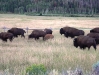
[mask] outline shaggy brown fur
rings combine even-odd
[[[98,27],[91,29],[90,32],[97,33],[99,33],[99,27]]]
[[[41,30],[35,30],[28,36],[29,40],[31,38],[35,38],[35,40],[40,38],[38,37],[43,37],[43,41],[44,39],[44,37],[46,34],[47,33]]]
[[[44,40],[53,39],[55,37],[51,34],[46,34],[44,38]]]
[[[6,43],[8,38],[11,42],[12,41],[14,37],[12,33],[5,32],[1,32],[0,34],[0,38],[3,42],[4,40]]]
[[[45,28],[44,30],[46,33],[47,34],[52,34],[53,31],[50,29]]]
[[[99,33],[88,33],[87,36],[94,38],[95,38],[96,42],[96,44],[99,44]]]
[[[78,37],[74,39],[74,45],[77,49],[78,45],[81,49],[83,48],[84,50],[87,46],[89,50],[92,45],[96,51],[96,42],[94,38],[87,36],[80,35],[79,37],[78,35]]]
[[[20,36],[25,38],[24,33],[26,33],[25,30],[24,30],[21,28],[12,28],[8,30],[8,32],[13,34],[15,36],[13,37],[18,37],[18,35],[22,35]]]
[[[60,33],[61,35],[64,34],[66,38],[67,37],[68,38],[69,37],[74,38],[75,36],[84,35],[85,32],[82,30],[77,29],[73,27],[64,27],[60,29]]]

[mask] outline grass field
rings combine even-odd
[[[62,37],[59,33],[59,30],[60,28],[65,26],[69,26],[84,30],[86,34],[89,33],[90,29],[94,28],[95,27],[99,27],[99,18],[97,17],[57,17],[33,16],[20,15],[10,14],[0,14],[0,32],[5,31],[1,28],[4,27],[12,28],[10,27],[30,28],[37,29],[52,28],[54,37],[54,39],[45,41],[42,40],[42,38],[36,41],[34,39],[28,40],[28,34],[30,34],[32,32],[31,29],[27,35],[27,33],[25,34],[26,38],[20,38],[22,37],[15,38],[12,42],[8,41],[7,43],[1,41],[0,39],[0,73],[2,73],[7,70],[9,70],[10,73],[17,75],[21,75],[24,70],[25,70],[27,66],[29,66],[33,64],[44,64],[48,70],[52,70],[55,69],[60,71],[69,69],[71,66],[71,69],[76,69],[74,68],[78,67],[82,68],[85,72],[89,71],[88,72],[92,70],[92,65],[98,61],[99,59],[99,46],[97,46],[97,48],[96,52],[92,46],[89,51],[86,48],[84,51],[79,48],[75,48],[73,45],[73,39],[69,38],[65,38],[62,34]]]

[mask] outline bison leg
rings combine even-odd
[[[88,48],[89,51],[90,47],[90,45]]]
[[[96,45],[94,43],[93,47],[96,51]]]
[[[73,34],[71,37],[72,38],[74,38]]]
[[[18,37],[18,35],[14,35],[14,37]]]
[[[39,37],[36,38],[39,39]]]
[[[88,51],[92,45],[88,45],[87,48],[88,46]]]
[[[39,38],[40,37],[35,37],[35,40],[38,40]]]
[[[12,40],[15,38],[12,36],[8,38],[10,39],[9,40],[12,42]]]
[[[7,39],[3,39],[4,42],[7,42]]]
[[[25,38],[25,36],[23,35],[20,36]]]
[[[12,43],[13,38],[9,38],[9,39]]]

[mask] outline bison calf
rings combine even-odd
[[[53,39],[55,37],[51,34],[46,34],[44,38],[44,40]]]

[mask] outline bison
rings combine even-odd
[[[99,33],[99,27],[97,27],[92,29],[91,28],[90,33]]]
[[[74,38],[75,36],[84,35],[86,33],[82,30],[81,30],[71,27],[64,27],[60,29],[60,33],[61,35],[64,34],[66,38],[67,37],[68,38],[69,37]]]
[[[12,28],[7,31],[7,32],[11,33],[15,36],[13,37],[18,37],[18,35],[22,35],[20,36],[25,38],[24,33],[26,33],[25,30],[24,30],[21,28]]]
[[[6,43],[8,38],[12,43],[12,41],[14,37],[15,36],[11,33],[5,32],[1,32],[0,34],[0,38],[3,42],[4,40]]]
[[[35,38],[35,40],[39,39],[39,37],[43,37],[43,41],[44,39],[44,37],[46,34],[47,33],[41,30],[33,30],[33,32],[28,36],[29,40],[31,38]]]
[[[74,39],[74,45],[77,49],[78,45],[81,49],[83,48],[84,50],[87,46],[88,47],[88,51],[92,45],[93,47],[96,51],[96,42],[94,38],[87,36],[80,35],[79,37],[78,35],[78,37]]]
[[[88,33],[87,36],[94,38],[95,38],[96,42],[96,44],[99,44],[99,33]]]
[[[53,31],[50,29],[45,28],[44,30],[46,33],[47,34],[52,34]]]
[[[46,34],[44,38],[44,40],[53,39],[55,37],[51,34]]]
[[[71,29],[70,31],[65,32],[64,36],[65,34],[65,37],[69,38],[68,37],[74,38],[75,36],[84,35],[84,31],[82,30],[75,29]]]

